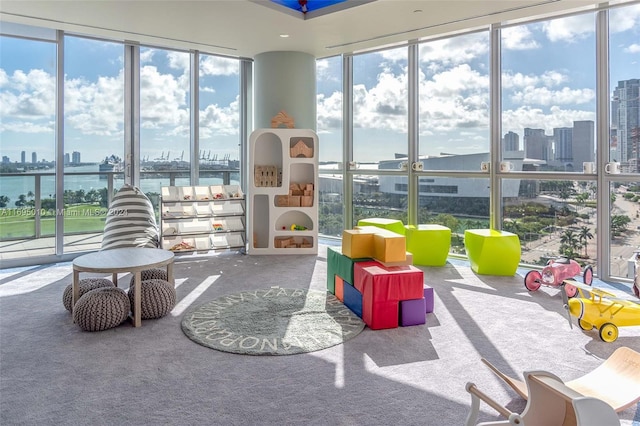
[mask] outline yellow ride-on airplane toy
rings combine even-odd
[[[564,306],[568,309],[570,326],[571,324],[571,316],[577,317],[580,328],[584,330],[590,330],[594,328],[598,330],[600,339],[605,342],[614,342],[618,337],[618,327],[629,326],[640,326],[640,304],[630,300],[622,299],[611,293],[604,290],[591,287],[573,280],[564,280],[562,287],[564,293],[564,285],[576,287],[580,296],[569,299]]]

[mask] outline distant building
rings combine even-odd
[[[538,129],[524,128],[524,136],[523,140],[524,144],[525,157],[528,158],[547,161],[553,160],[551,138],[545,135],[544,129]]]
[[[581,170],[583,162],[595,162],[595,121],[587,120],[585,121],[573,121],[573,139],[572,143],[573,161],[575,170]]]
[[[25,151],[21,151],[21,162],[22,164],[26,163],[26,153]]]
[[[504,135],[503,142],[503,151],[518,151],[519,149],[519,135],[512,131],[510,131]]]
[[[562,127],[562,128],[553,128],[554,150],[555,154],[554,156],[555,160],[561,163],[566,167],[573,168],[573,153],[572,149],[573,135],[573,128]]]
[[[10,162],[10,158],[7,156],[2,156],[2,163],[5,164],[9,164]]]
[[[36,152],[32,152],[31,156],[32,158],[31,162],[34,164],[37,163],[37,154]]]
[[[66,165],[70,164],[70,157],[69,153],[65,153],[64,156],[64,164]]]
[[[614,89],[611,104],[611,128],[616,130],[616,146],[611,145],[611,158],[618,160],[622,163],[623,171],[636,173],[640,171],[639,163],[640,155],[640,151],[639,147],[640,141],[640,79],[631,79],[618,82],[618,86]]]
[[[81,162],[81,156],[80,152],[76,151],[75,150],[72,154],[72,159],[71,159],[73,164],[80,164]]]

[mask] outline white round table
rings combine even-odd
[[[152,248],[118,248],[86,254],[73,259],[73,291],[72,302],[74,306],[79,297],[79,272],[111,273],[113,282],[117,287],[117,273],[129,272],[134,275],[135,293],[133,311],[133,325],[137,327],[141,326],[141,271],[148,269],[166,266],[168,281],[174,286],[173,267],[174,253],[167,250]]]

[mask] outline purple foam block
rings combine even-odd
[[[409,326],[422,324],[426,324],[425,303],[425,297],[420,299],[416,299],[400,301],[400,326]]]
[[[424,290],[424,296],[426,303],[426,313],[430,313],[433,312],[434,308],[434,292],[433,288],[429,287],[425,287]]]

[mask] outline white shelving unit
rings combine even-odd
[[[248,213],[247,234],[249,254],[317,254],[318,250],[318,137],[314,131],[307,129],[288,129],[270,128],[256,130],[250,135],[249,168],[250,178],[248,184],[247,209]],[[304,230],[292,230],[293,225],[305,228]]]
[[[189,186],[179,187],[175,186],[163,187],[160,202],[160,211],[161,247],[178,253],[183,252],[195,252],[230,249],[245,249],[245,200],[244,195],[238,185],[213,185],[211,186]]]

